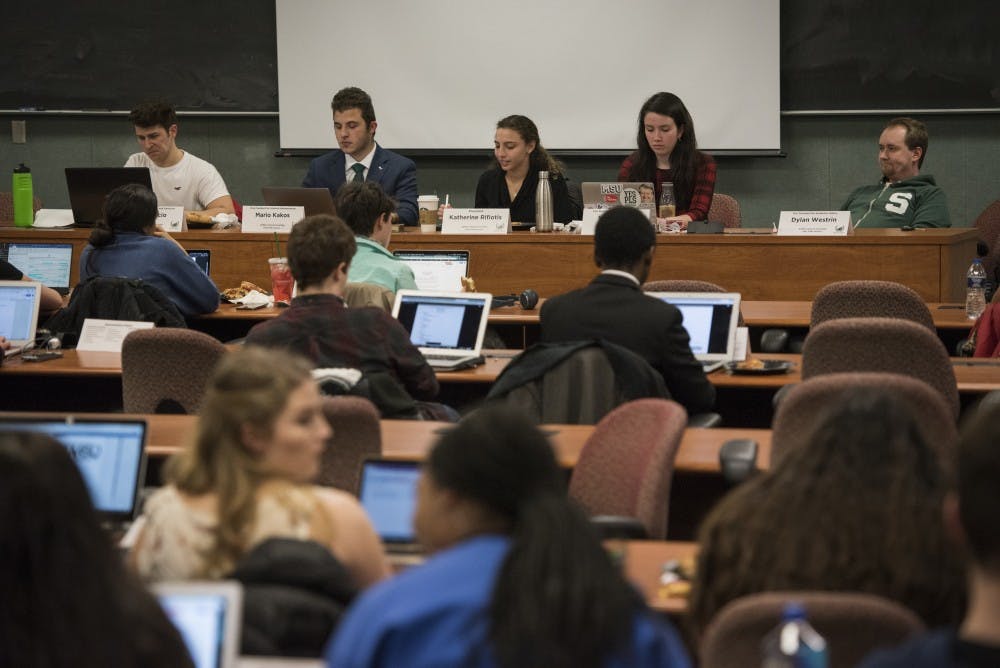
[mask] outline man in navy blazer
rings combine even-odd
[[[416,225],[418,219],[416,169],[413,161],[379,146],[374,140],[377,123],[371,98],[365,91],[355,87],[342,88],[335,94],[331,103],[335,134],[340,149],[332,151],[313,160],[302,183],[302,187],[327,187],[334,197],[342,185],[348,181],[369,181],[379,183],[385,192],[396,200],[398,220],[407,225]]]

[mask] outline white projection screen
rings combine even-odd
[[[381,145],[397,150],[454,152],[491,149],[496,121],[509,114],[526,114],[537,123],[543,143],[550,149],[580,152],[623,151],[634,148],[638,108],[651,93],[670,90],[681,97],[692,113],[701,149],[717,151],[772,152],[780,150],[779,49],[779,0],[389,0],[276,0],[281,149],[303,151],[334,148],[330,104],[333,93],[344,86],[360,86],[372,95],[378,121],[377,138]]]

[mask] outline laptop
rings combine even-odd
[[[103,419],[64,417],[30,417],[0,416],[0,431],[39,431],[54,437],[67,448],[81,472],[94,505],[105,525],[114,530],[124,529],[135,517],[139,508],[146,467],[145,447],[147,426],[143,420],[110,417]]]
[[[675,305],[683,314],[683,324],[689,335],[692,352],[701,363],[706,373],[713,371],[734,359],[736,335],[739,320],[741,295],[737,293],[683,292],[649,292],[645,294]]]
[[[422,291],[455,292],[462,291],[462,278],[468,276],[469,250],[398,250],[393,252],[394,256],[408,265],[413,271],[417,288]]]
[[[376,459],[365,459],[362,464],[359,499],[368,517],[371,521],[387,552],[394,553],[410,553],[419,551],[413,521],[416,506],[417,484],[421,471],[421,463],[413,461],[392,461]]]
[[[581,185],[584,207],[588,208],[606,209],[619,205],[624,205],[652,209],[656,209],[655,190],[652,182],[585,182]]]
[[[213,581],[163,582],[153,584],[151,588],[167,616],[180,633],[196,668],[234,668],[238,665],[240,637],[242,624],[243,593],[242,586],[238,581]]]
[[[69,294],[73,251],[73,245],[69,243],[42,243],[0,242],[0,259],[7,261],[31,279],[51,288],[63,295]]]
[[[333,198],[328,188],[280,187],[270,187],[264,186],[261,191],[265,204],[271,206],[304,206],[304,216],[320,214],[336,215]]]
[[[489,293],[427,292],[403,289],[396,293],[392,314],[406,329],[413,344],[418,347],[428,362],[435,370],[446,371],[473,367],[485,363],[481,353],[492,297]]]
[[[210,263],[211,251],[207,249],[194,249],[192,250],[187,250],[187,253],[197,265],[206,275],[210,275]]]
[[[121,167],[75,168],[65,168],[67,187],[75,225],[82,227],[90,227],[103,218],[103,208],[105,199],[108,193],[119,186],[132,183],[140,184],[152,189],[151,179],[149,169],[145,167]]]
[[[34,345],[41,295],[41,283],[22,281],[0,281],[0,336],[6,337],[12,346],[3,353],[5,357],[17,354]]]

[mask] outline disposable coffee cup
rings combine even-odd
[[[418,197],[419,220],[421,231],[425,233],[436,231],[438,219],[439,197],[436,195],[424,195]]]

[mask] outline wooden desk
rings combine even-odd
[[[692,278],[710,281],[740,291],[747,300],[810,300],[823,285],[844,279],[874,279],[895,281],[910,286],[929,302],[964,300],[964,277],[970,257],[974,257],[977,234],[971,227],[903,232],[899,230],[864,230],[847,237],[780,237],[768,234],[659,235],[650,280]],[[517,293],[530,286],[545,298],[585,284],[594,276],[593,237],[568,234],[450,235],[407,233],[393,235],[392,249],[470,249],[470,273],[481,290],[497,294]],[[220,288],[236,286],[247,279],[267,288],[270,284],[266,261],[273,253],[273,235],[208,230],[179,233],[173,236],[187,249],[205,248],[212,251],[212,278]],[[78,259],[90,230],[47,230],[0,228],[0,241],[72,242]],[[78,265],[74,263],[71,284],[78,282]],[[287,243],[287,235],[279,235],[281,243]]]
[[[687,609],[688,599],[684,597],[670,597],[666,596],[660,582],[664,564],[672,560],[687,560],[696,557],[698,550],[698,543],[683,541],[636,541],[625,541],[624,548],[624,563],[626,576],[643,594],[648,606],[658,612],[675,616],[683,615]]]
[[[775,301],[743,300],[741,304],[741,310],[745,323],[748,327],[767,327],[808,328],[810,324],[812,301]],[[928,306],[935,326],[938,330],[956,330],[966,333],[971,329],[973,322],[966,318],[964,302],[956,303],[928,302]]]

